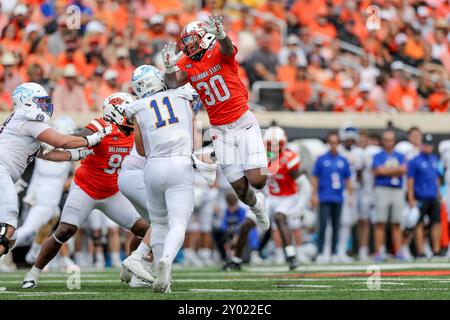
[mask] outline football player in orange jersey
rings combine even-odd
[[[222,23],[222,17],[211,16],[206,24],[197,20],[185,26],[180,36],[179,42],[182,52],[176,53],[176,44],[172,42],[165,46],[162,52],[163,61],[165,65],[165,82],[169,88],[174,88],[189,82],[198,93],[201,100],[207,111],[211,125],[210,131],[217,160],[225,176],[241,201],[250,207],[251,212],[255,215],[258,226],[265,231],[270,228],[270,220],[265,211],[264,205],[265,197],[261,192],[255,193],[250,187],[260,190],[264,187],[267,179],[266,171],[267,167],[267,161],[259,125],[254,114],[249,110],[247,89],[241,81],[238,74],[238,65],[235,57],[237,49],[225,32]]]
[[[288,217],[293,217],[301,211],[299,204],[300,197],[298,191],[298,186],[300,182],[301,173],[300,169],[300,158],[295,152],[286,148],[287,137],[283,129],[277,126],[274,126],[267,129],[264,136],[264,141],[267,148],[267,155],[269,159],[269,164],[268,173],[269,213],[274,222],[273,227],[277,227],[279,232],[285,256],[291,270],[293,270],[298,266],[298,262],[296,258],[296,250],[292,243],[292,232],[288,222]],[[242,227],[234,255],[228,263],[224,265],[224,269],[240,269],[240,261],[244,247],[247,242],[248,232],[255,226],[255,222],[247,218]]]
[[[126,197],[120,193],[117,182],[118,176],[122,161],[130,152],[134,144],[134,136],[133,129],[124,115],[124,105],[129,104],[135,100],[129,93],[117,93],[105,99],[103,111],[103,118],[98,118],[91,121],[79,135],[87,135],[99,131],[108,126],[112,126],[112,132],[102,140],[102,142],[93,148],[94,155],[82,161],[80,167],[76,170],[74,179],[61,215],[61,219],[56,231],[45,242],[32,268],[26,275],[23,282],[23,289],[37,288],[37,283],[42,269],[56,256],[62,245],[72,237],[87,218],[93,209],[99,209],[116,223],[132,232],[138,237],[144,237],[149,227],[149,223],[139,216],[138,212]],[[143,280],[149,281],[154,279],[149,274],[142,276]],[[135,240],[134,249],[139,244]]]

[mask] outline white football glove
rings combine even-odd
[[[172,41],[167,44],[166,44],[162,50],[162,59],[165,66],[165,73],[170,74],[174,72],[175,72],[175,67],[177,62],[179,61],[183,54],[183,52],[176,53],[176,43]]]
[[[215,16],[209,16],[208,20],[205,24],[204,29],[207,33],[211,33],[217,37],[217,39],[221,40],[225,39],[227,35],[226,34],[224,30],[223,23],[223,17],[221,16],[217,16],[213,15]]]
[[[112,127],[113,126],[109,125],[108,126],[99,131],[94,133],[94,134],[86,136],[85,138],[87,141],[87,147],[98,145],[104,137],[112,132]]]
[[[94,153],[94,152],[92,149],[82,148],[79,149],[75,149],[65,150],[68,151],[70,153],[71,157],[70,161],[77,161],[85,158],[90,155],[93,155]]]

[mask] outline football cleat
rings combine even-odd
[[[132,288],[148,288],[152,286],[149,282],[140,280],[140,279],[135,276],[132,276],[130,281],[129,282],[129,287]]]
[[[22,289],[32,289],[37,288],[37,282],[34,280],[24,280],[22,285]]]
[[[143,262],[143,257],[133,252],[133,253],[122,262],[122,267],[126,270],[130,272],[138,278],[143,281],[150,282],[148,283],[153,283],[155,280],[152,276],[146,269]]]
[[[120,274],[120,280],[123,282],[128,283],[132,280],[133,274],[126,269],[122,267]]]
[[[261,193],[256,193],[257,201],[256,205],[258,206],[254,208],[250,208],[253,214],[254,213],[256,218],[256,222],[259,228],[264,231],[268,230],[270,227],[270,220],[265,210],[265,202],[264,195]]]
[[[299,264],[298,260],[294,257],[289,257],[288,259],[287,257],[288,266],[289,264],[289,269],[292,271],[296,269],[299,265]]]
[[[171,283],[170,270],[170,264],[167,258],[163,258],[158,261],[157,266],[157,277],[153,284],[153,288],[154,292],[165,293],[169,293],[171,292],[170,287]]]
[[[230,260],[229,260],[222,266],[222,270],[225,271],[233,270],[238,271],[242,270],[241,269],[241,263],[238,263],[234,261]]]

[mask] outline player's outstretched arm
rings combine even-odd
[[[84,148],[79,148],[81,149],[65,150],[56,150],[54,149],[48,152],[40,152],[37,157],[45,160],[57,162],[68,161],[77,161],[83,159],[88,156],[92,154],[93,154],[93,150]]]
[[[172,41],[165,45],[162,51],[162,59],[165,66],[165,83],[168,88],[176,88],[183,85],[187,83],[187,73],[181,70],[177,71],[175,69],[177,63],[181,58],[183,54],[181,51],[176,54],[176,43]]]
[[[220,48],[222,54],[228,56],[232,56],[235,52],[231,39],[227,35],[224,30],[223,23],[223,16],[210,16],[204,28],[206,32],[210,33],[215,35],[219,42]]]
[[[37,138],[41,141],[46,143],[56,148],[69,149],[74,149],[94,146],[100,143],[102,139],[112,131],[112,126],[108,126],[101,130],[90,135],[85,136],[81,137],[80,136],[68,135],[62,134],[51,128],[44,130]]]

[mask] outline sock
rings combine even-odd
[[[95,262],[98,266],[99,265],[105,266],[105,258],[103,254],[103,252],[96,252],[95,255]],[[111,257],[112,259],[112,254]]]
[[[275,250],[275,255],[277,256],[281,256],[285,255],[283,253],[283,248],[278,248],[278,246]]]
[[[351,227],[349,226],[341,226],[339,229],[338,249],[337,251],[339,256],[340,255],[343,256],[347,254],[347,247],[351,231]]]
[[[258,210],[261,206],[259,197],[256,196],[257,194],[254,190],[255,194],[256,201],[254,206],[250,207],[251,210],[254,211]]]
[[[148,255],[150,251],[150,247],[144,243],[142,241],[134,252],[134,254],[138,254],[138,255],[146,257]]]
[[[85,265],[84,254],[83,252],[79,251],[80,252],[75,252],[74,255],[75,263],[80,266],[84,266]]]
[[[202,259],[204,260],[208,260],[212,258],[212,251],[208,248],[200,248],[198,252],[198,256]]]
[[[121,264],[120,253],[118,252],[111,252],[111,259],[112,265],[119,265]]]
[[[28,275],[34,276],[32,277],[36,280],[40,279],[39,278],[40,274],[42,271],[42,270],[33,265],[29,272],[28,271]]]
[[[366,256],[368,255],[368,251],[369,251],[367,246],[363,246],[359,248],[359,256]]]
[[[231,261],[232,261],[237,264],[241,264],[242,262],[242,258],[241,258],[234,256],[232,258],[231,256]]]
[[[284,248],[285,253],[287,258],[290,258],[295,257],[296,253],[295,249],[293,245],[289,245]]]

